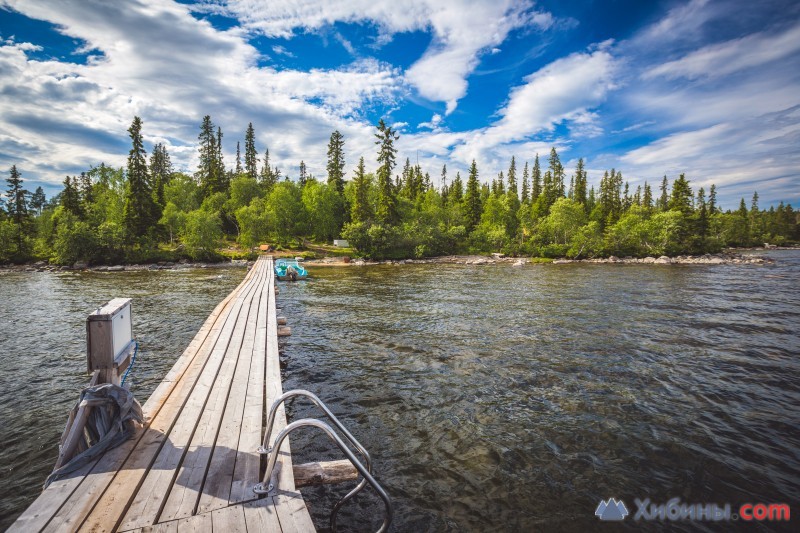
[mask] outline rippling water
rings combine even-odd
[[[52,469],[58,452],[57,444],[65,423],[67,414],[88,382],[86,371],[85,317],[101,304],[114,297],[133,297],[133,329],[141,347],[135,367],[130,376],[136,396],[143,402],[181,354],[215,306],[241,282],[245,273],[244,268],[102,273],[0,273],[0,426],[3,432],[0,447],[0,530],[4,530],[40,493],[42,483]]]
[[[775,266],[531,265],[525,267],[436,265],[311,268],[312,280],[282,286],[278,302],[294,333],[284,344],[284,390],[302,386],[319,394],[372,453],[377,473],[396,505],[395,531],[586,531],[599,525],[593,513],[601,498],[621,497],[633,512],[635,497],[663,503],[676,496],[689,503],[788,502],[796,507],[800,486],[800,252],[774,252]],[[137,395],[145,398],[217,302],[241,279],[243,271],[105,274],[0,274],[0,411],[8,445],[0,450],[2,526],[32,499],[52,465],[65,414],[83,382],[83,323],[86,314],[102,300],[124,294],[136,298],[135,329],[150,357],[135,374]],[[340,529],[366,531],[380,523],[380,501],[367,491],[341,513]],[[339,456],[322,435],[308,431],[292,441],[298,462]],[[346,488],[327,486],[304,491],[319,527],[325,526],[329,509]],[[288,405],[291,418],[317,414],[300,399]],[[166,327],[163,317],[175,315],[177,321]]]

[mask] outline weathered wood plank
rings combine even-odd
[[[231,309],[225,325],[219,333],[204,373],[199,378],[171,431],[165,444],[159,452],[157,457],[131,504],[121,524],[122,528],[136,527],[155,523],[173,484],[178,470],[186,454],[190,441],[196,430],[200,418],[209,398],[209,392],[217,378],[221,362],[227,352],[231,340],[242,327],[244,308],[257,291],[259,277],[255,277],[253,286],[247,288],[238,302],[239,307]],[[162,521],[179,518],[167,515]]]
[[[247,307],[242,309],[230,338],[226,345],[218,371],[214,376],[210,376],[203,386],[204,404],[199,410],[195,410],[189,415],[196,424],[191,434],[182,437],[182,441],[188,445],[188,451],[177,471],[173,484],[165,489],[165,503],[158,519],[162,521],[188,517],[194,514],[201,488],[207,472],[209,461],[218,433],[221,419],[230,389],[231,379],[235,371],[249,316],[261,283],[264,279],[263,269],[259,268],[259,284],[255,286],[254,292],[247,302]]]
[[[141,528],[141,533],[178,533],[178,521],[171,521]]]
[[[213,526],[213,530],[222,533],[247,533],[247,528],[243,505],[236,505],[217,510],[211,513]]]
[[[213,446],[213,451],[197,508],[197,513],[203,513],[227,506],[230,494],[247,394],[248,383],[253,361],[255,334],[258,326],[260,303],[263,296],[263,287],[267,281],[266,276],[257,296],[253,298],[247,324],[246,334],[239,351],[239,356],[234,375],[226,396],[226,402],[216,441]]]
[[[283,533],[304,533],[316,531],[305,504],[304,500],[299,492],[283,492],[273,497],[274,504]]]
[[[157,415],[153,419],[150,426],[138,442],[130,441],[104,455],[92,473],[86,479],[91,481],[86,493],[82,484],[78,502],[79,507],[69,513],[69,518],[86,517],[81,529],[88,531],[109,531],[116,528],[127,510],[131,498],[135,494],[176,421],[185,403],[191,395],[198,381],[197,376],[215,375],[225,350],[217,337],[207,344],[212,353],[207,357],[195,358],[184,378],[176,382],[171,394],[161,405]],[[252,275],[245,286],[239,291],[228,313],[237,314],[252,290]]]
[[[254,344],[240,437],[238,445],[229,501],[230,504],[253,500],[256,496],[251,488],[259,481],[261,457],[256,449],[262,444],[264,412],[266,408],[264,391],[266,360],[266,346],[269,292],[275,276],[269,275],[263,289],[259,307],[257,327],[254,334]],[[269,272],[273,272],[271,260],[268,265]]]
[[[276,533],[281,533],[281,528],[279,520],[271,498],[265,498],[265,499],[248,502],[243,504],[247,528],[249,533],[257,532]]]
[[[178,533],[207,533],[213,530],[211,514],[205,514],[203,515],[196,515],[192,517],[184,519],[178,521]]]

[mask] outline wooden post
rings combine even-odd
[[[131,299],[117,298],[112,300],[89,315],[86,322],[87,336],[87,366],[89,372],[99,371],[98,383],[111,383],[119,386],[121,375],[129,365],[134,346],[132,333],[131,310]]]

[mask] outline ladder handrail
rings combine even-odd
[[[274,401],[269,411],[263,445],[257,451],[262,454],[270,454],[273,448],[268,445],[274,425],[278,407],[288,399],[297,396],[304,396],[322,410],[326,415],[357,449],[364,457],[367,471],[372,472],[371,458],[368,452],[331,411],[319,397],[309,391],[302,389],[293,389],[283,394]],[[330,517],[330,526],[332,531],[336,532],[336,518],[339,511],[344,504],[366,487],[367,482],[364,478],[347,494],[334,505]]]
[[[286,426],[277,436],[267,466],[262,482],[253,487],[253,491],[257,494],[265,494],[275,489],[274,485],[269,482],[273,474],[278,455],[284,439],[294,430],[300,427],[312,426],[322,430],[340,449],[364,478],[375,490],[384,502],[386,515],[377,533],[383,533],[387,531],[391,523],[393,515],[393,509],[390,499],[385,491],[349,448],[327,423],[315,419],[301,419]]]
[[[268,454],[272,451],[273,447],[269,446],[269,442],[274,425],[276,414],[278,407],[288,399],[297,396],[305,396],[321,409],[334,424],[357,449],[361,453],[365,460],[368,472],[372,473],[371,462],[371,458],[367,451],[330,410],[318,396],[311,392],[303,389],[294,389],[284,393],[274,401],[269,411],[263,443],[258,452],[262,454]]]

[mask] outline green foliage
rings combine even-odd
[[[127,168],[127,176],[128,180],[123,211],[123,218],[127,236],[131,241],[149,235],[160,217],[160,209],[154,198],[150,181],[141,131],[142,123],[140,117],[136,117],[128,131],[132,141],[132,148],[129,154]]]
[[[311,233],[314,238],[321,241],[330,241],[339,236],[344,222],[343,214],[345,213],[343,199],[336,187],[336,183],[330,184],[323,184],[316,181],[309,181],[302,191],[302,200],[305,210],[309,215],[308,220]]]
[[[284,246],[288,245],[291,240],[298,239],[305,234],[307,215],[302,201],[301,190],[292,182],[284,181],[276,184],[268,195],[265,208],[269,222],[271,232],[278,243]]]
[[[181,233],[181,239],[190,257],[196,260],[205,259],[212,259],[215,257],[218,244],[222,237],[221,221],[216,213],[201,209],[189,212],[186,216],[186,221]]]

